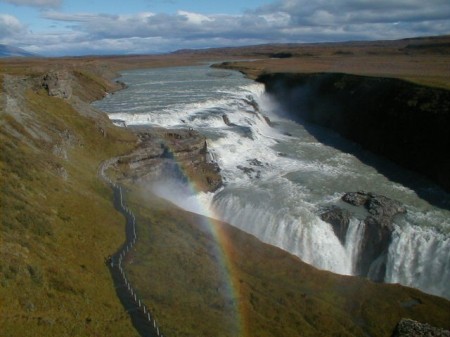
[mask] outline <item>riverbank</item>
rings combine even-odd
[[[450,162],[445,154],[450,145],[450,137],[447,131],[450,125],[450,70],[447,59],[450,52],[446,49],[436,49],[437,45],[448,46],[449,37],[443,37],[436,45],[426,40],[399,41],[373,46],[353,44],[337,46],[310,46],[304,49],[302,54],[291,52],[290,57],[248,61],[226,62],[214,65],[215,67],[240,71],[249,77],[264,84],[266,89],[292,119],[329,128],[366,149],[384,157],[403,167],[422,174],[435,182],[448,192],[450,188],[449,172]],[[450,207],[447,201],[429,201],[446,208]]]
[[[262,74],[279,73],[301,74],[324,73],[342,73],[363,76],[400,79],[424,86],[450,90],[450,70],[448,66],[448,56],[450,52],[450,35],[434,37],[386,41],[310,44],[269,46],[261,46],[257,49],[253,49],[254,54],[259,54],[254,59],[233,61],[224,63],[220,67],[241,71],[249,77],[255,79]]]
[[[214,255],[214,251],[208,254],[214,246],[212,243],[202,249],[203,236],[198,234],[189,234],[184,232],[182,228],[194,226],[200,229],[210,227],[209,220],[202,220],[202,217],[197,216],[194,221],[185,220],[181,211],[172,217],[173,210],[167,202],[156,215],[149,210],[147,220],[141,221],[148,224],[142,227],[142,231],[150,232],[143,245],[141,254],[136,253],[129,268],[136,270],[134,283],[142,285],[139,288],[146,292],[149,303],[155,302],[155,306],[159,311],[158,316],[171,323],[165,324],[177,334],[190,329],[184,322],[183,317],[189,317],[193,320],[188,323],[203,329],[214,329],[216,335],[222,326],[219,322],[221,316],[233,317],[233,310],[225,291],[219,291],[221,296],[213,296],[207,289],[222,287],[205,285],[210,282],[220,284],[221,279],[215,276],[214,269],[221,268],[221,258],[211,261],[206,257]],[[129,96],[133,97],[133,104],[136,108],[133,115],[130,115],[130,121],[135,121],[135,116],[140,116],[144,120],[159,120],[157,112],[153,115],[151,111],[146,114],[139,114],[140,105],[135,103],[140,99],[134,95],[131,85]],[[142,183],[140,189],[133,194],[140,195],[147,195],[148,202],[135,206],[142,208],[151,208],[164,202],[151,195],[150,188],[146,191]],[[197,316],[201,315],[202,321],[207,310],[212,311],[207,325],[198,320]],[[271,310],[262,309],[257,313],[270,321],[272,317],[266,317]],[[113,101],[127,100],[125,91],[123,95],[107,98]],[[192,308],[193,303],[197,303],[196,299],[204,300],[204,306]],[[222,303],[222,306],[205,307],[209,303]],[[246,294],[242,299],[242,304],[252,298]],[[146,73],[146,81],[151,83],[151,72]],[[170,305],[176,298],[179,305],[174,308]],[[131,82],[135,88],[140,87],[140,92],[145,92],[136,82]],[[196,252],[205,252],[206,256],[202,259]],[[116,118],[122,117],[127,121],[125,114],[116,114]],[[218,315],[214,309],[225,311],[225,313]],[[172,259],[170,264],[159,259]],[[177,265],[176,271],[166,266]],[[186,120],[190,120],[191,115],[186,112],[186,116]],[[159,256],[157,261],[152,261],[152,256]],[[167,285],[170,285],[170,293],[166,293]],[[279,329],[275,321],[272,329]],[[175,117],[175,123],[184,124]],[[222,121],[224,129],[228,126],[225,121]],[[167,217],[172,218],[173,224],[167,221]],[[233,326],[232,321],[223,328]],[[183,78],[179,78],[177,83],[183,83]],[[179,294],[175,293],[179,289],[184,289]],[[194,334],[196,328],[192,326],[192,334]],[[257,318],[250,318],[250,321],[257,321]],[[258,287],[250,283],[252,289]],[[146,240],[151,240],[152,244],[148,244]],[[258,328],[257,323],[253,323],[255,328]],[[197,248],[198,239],[201,246]],[[133,174],[132,168],[128,175]],[[179,226],[179,231],[173,228]],[[184,250],[187,241],[189,245]],[[142,214],[142,210],[135,213]],[[201,258],[203,262],[196,262]],[[193,76],[186,77],[192,80]],[[155,74],[161,74],[157,70]],[[202,226],[196,226],[199,222]],[[205,275],[212,275],[206,278]],[[214,236],[209,239],[214,240]],[[186,279],[187,284],[183,284]]]

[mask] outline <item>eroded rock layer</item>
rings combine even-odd
[[[162,179],[175,179],[193,184],[196,190],[205,191],[215,191],[222,185],[222,181],[217,164],[207,161],[207,147],[206,138],[194,130],[173,130],[157,128],[136,127],[132,128],[139,138],[139,142],[134,151],[127,155],[120,158],[117,163],[118,168],[121,175],[120,179],[135,183],[150,183]]]
[[[399,79],[362,76],[334,73],[298,74],[279,73],[261,75],[257,80],[265,84],[267,91],[272,94],[290,114],[293,119],[314,123],[335,130],[343,136],[361,145],[366,149],[383,156],[402,166],[425,175],[450,191],[450,157],[446,155],[450,146],[450,91],[446,90],[416,85]]]

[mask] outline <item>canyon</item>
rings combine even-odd
[[[398,164],[427,176],[448,191],[450,190],[450,159],[443,155],[450,146],[450,137],[448,132],[450,125],[450,92],[446,90],[421,86],[397,79],[331,73],[313,74],[278,74],[262,75],[256,79],[265,84],[267,91],[273,94],[294,120],[301,120],[332,129],[341,135],[359,144],[364,148],[389,159]]]
[[[213,334],[219,336],[283,335],[322,336],[337,334],[348,336],[389,336],[407,329],[423,329],[422,325],[409,322],[397,325],[404,317],[449,330],[450,304],[448,300],[395,284],[377,284],[360,277],[341,276],[314,268],[296,257],[222,222],[208,223],[212,220],[182,210],[144,188],[146,180],[161,176],[175,159],[184,164],[184,171],[193,173],[198,190],[216,190],[222,183],[217,167],[205,159],[205,137],[192,130],[132,130],[115,126],[104,113],[93,108],[89,103],[124,87],[116,79],[118,70],[188,64],[209,60],[219,60],[233,50],[161,56],[11,60],[2,60],[1,115],[1,206],[0,325],[5,336],[108,335],[113,336],[137,336],[138,332],[116,295],[111,275],[104,263],[106,257],[123,243],[125,218],[113,208],[112,190],[98,178],[98,168],[102,162],[111,158],[120,158],[110,175],[125,187],[127,203],[136,216],[140,239],[125,266],[132,282],[170,335],[196,336]],[[264,74],[258,70],[261,79],[272,93],[290,106],[305,104],[311,109],[309,118],[331,126],[324,114],[326,107],[313,97],[300,101],[290,101],[306,87],[328,104],[345,104],[343,99],[362,87],[385,83],[389,89],[410,91],[409,84],[388,80],[337,74]],[[436,121],[424,123],[427,137],[436,137],[437,142],[430,153],[420,144],[421,136],[412,135],[412,143],[431,164],[429,168],[421,163],[411,166],[447,188],[449,179],[437,166],[448,165],[445,155],[437,155],[449,139],[430,129]],[[421,112],[433,115],[434,107],[438,106],[436,117],[444,126],[448,121],[448,92],[415,86],[414,96],[403,101],[421,116]],[[229,268],[234,271],[232,284],[237,296],[231,296],[218,268],[217,240],[209,226],[221,232],[228,249]],[[400,165],[410,165],[407,154],[420,158],[406,149],[381,144],[383,139],[392,139],[392,129],[388,127],[384,136],[360,142],[400,156]],[[404,138],[411,135],[405,130],[416,123],[408,121],[403,107],[391,111],[384,123],[389,124],[397,116]],[[271,46],[263,56],[258,48],[234,51],[234,59],[263,57],[271,64],[274,50]],[[364,113],[363,103],[356,100],[350,114],[353,125],[369,131],[377,122],[368,116],[370,123],[355,117],[358,110]],[[275,88],[280,83],[288,84],[289,98]],[[338,126],[347,123],[347,116],[332,117]],[[385,103],[386,99],[380,96],[372,104]],[[293,62],[293,57],[276,62]],[[286,52],[285,48],[276,47],[277,52]],[[332,57],[342,60],[343,53]],[[370,90],[363,96],[370,100]],[[349,46],[332,46],[343,50]]]

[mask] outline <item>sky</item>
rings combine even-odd
[[[298,43],[379,40],[388,40],[412,37],[450,34],[450,0],[220,0],[17,0],[0,0],[0,43],[17,47],[44,56],[162,53],[189,48],[203,48],[237,46],[271,43]]]

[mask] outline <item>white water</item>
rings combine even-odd
[[[357,256],[359,255],[361,248],[361,241],[364,231],[365,226],[363,222],[357,219],[353,218],[350,222],[346,237],[345,243],[345,247],[346,253],[351,262],[352,270],[353,275],[356,271]]]
[[[450,212],[433,206],[419,197],[415,191],[399,183],[391,181],[371,166],[363,163],[353,153],[380,163],[380,160],[362,152],[356,145],[347,143],[332,133],[325,133],[330,141],[344,146],[349,151],[343,152],[321,143],[301,125],[282,117],[282,111],[265,95],[263,86],[250,81],[233,72],[217,71],[202,66],[125,72],[122,78],[130,87],[94,104],[109,114],[110,118],[126,121],[127,125],[146,124],[168,127],[192,127],[206,135],[211,158],[219,164],[226,186],[214,195],[175,195],[170,184],[161,184],[157,190],[159,194],[190,210],[219,218],[255,235],[263,241],[281,247],[317,267],[342,274],[353,274],[364,228],[359,218],[352,219],[344,245],[337,239],[330,225],[318,218],[322,207],[337,203],[344,192],[360,190],[372,191],[400,201],[407,206],[407,216],[396,220],[394,238],[389,250],[386,282],[397,282],[422,289],[427,292],[450,298]],[[417,190],[436,199],[449,200],[449,195],[424,181]],[[403,170],[399,175],[414,180],[418,178]],[[225,113],[232,125],[225,125],[223,118]],[[270,127],[265,116],[276,124]],[[381,163],[389,168],[389,163]]]

